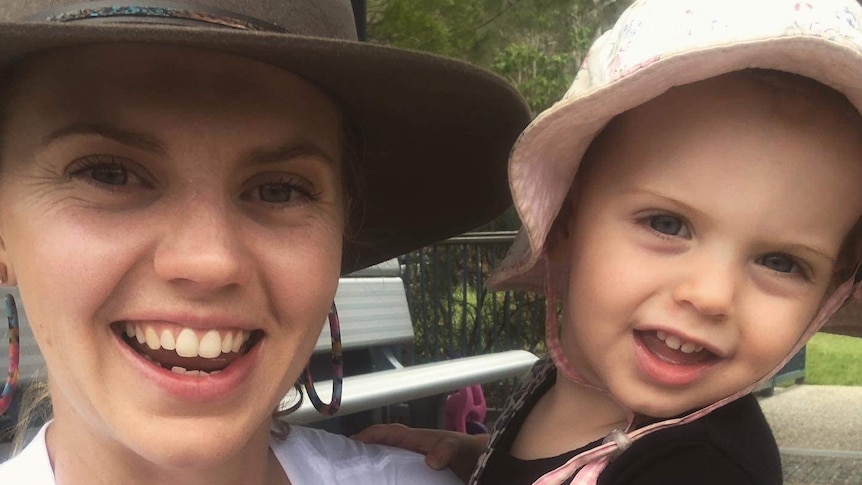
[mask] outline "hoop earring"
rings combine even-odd
[[[324,415],[334,415],[340,407],[342,394],[343,374],[343,359],[339,320],[335,303],[333,302],[328,318],[331,336],[331,354],[333,374],[332,383],[332,397],[328,404],[323,403],[316,391],[310,369],[307,365],[304,372],[304,386],[309,399],[318,412]]]
[[[20,349],[19,338],[19,321],[16,303],[14,297],[10,294],[6,294],[5,303],[8,319],[9,360],[8,375],[4,386],[0,395],[0,414],[2,414],[11,406],[17,385],[18,381]]]

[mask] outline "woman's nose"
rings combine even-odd
[[[736,295],[738,280],[737,272],[731,262],[721,259],[705,257],[693,262],[682,269],[683,276],[674,289],[673,295],[674,299],[678,304],[690,306],[702,315],[714,318],[723,319],[731,316]]]
[[[239,224],[239,215],[231,212],[226,204],[209,200],[192,200],[171,209],[172,213],[166,217],[168,223],[158,244],[154,258],[155,273],[165,281],[175,282],[199,289],[212,289],[247,283],[252,276],[252,268],[246,248],[242,241]]]

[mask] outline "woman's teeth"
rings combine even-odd
[[[223,353],[238,352],[249,339],[251,332],[243,330],[211,330],[201,333],[189,328],[166,328],[159,331],[154,326],[135,324],[126,322],[125,331],[127,337],[136,339],[138,343],[145,345],[152,350],[157,350],[161,349],[173,351],[179,356],[188,358],[199,357],[212,359],[218,357]]]
[[[209,372],[204,371],[200,370],[188,370],[180,366],[173,366],[170,371],[178,374],[202,377],[210,375],[218,375],[221,371],[217,370]]]
[[[658,339],[664,342],[666,346],[674,350],[678,350],[688,354],[702,351],[704,347],[690,342],[685,342],[675,335],[670,335],[662,331],[657,331],[656,335]]]

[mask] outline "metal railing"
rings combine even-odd
[[[408,358],[414,363],[424,363],[465,356],[517,349],[527,350],[539,355],[544,354],[544,301],[541,296],[525,292],[493,292],[486,289],[483,284],[492,270],[504,257],[515,236],[515,231],[468,233],[405,255],[401,258],[408,301],[415,332],[415,343]],[[514,382],[510,381],[484,387],[489,407],[502,407],[506,396],[510,395]]]

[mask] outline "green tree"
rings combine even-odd
[[[458,58],[493,70],[509,80],[522,92],[535,113],[548,107],[565,93],[589,45],[601,30],[611,25],[621,9],[630,4],[632,0],[370,0],[368,6],[368,28],[371,41]]]

